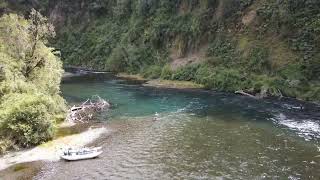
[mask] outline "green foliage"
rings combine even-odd
[[[280,69],[278,72],[279,76],[290,81],[294,81],[296,80],[300,81],[304,81],[306,80],[303,73],[303,68],[301,64],[299,63],[292,64],[294,63],[290,64],[289,64],[284,68]]]
[[[54,34],[51,25],[47,24],[47,20],[37,12],[33,10],[29,20],[14,14],[3,15],[0,19],[0,108],[0,138],[4,140],[0,144],[2,151],[12,146],[25,147],[38,144],[52,138],[54,123],[65,111],[65,102],[60,95],[60,82],[63,71],[61,61],[52,53],[53,49],[46,46],[47,38]]]
[[[231,66],[236,63],[237,63],[238,59],[238,55],[235,49],[233,41],[232,41],[226,37],[220,36],[219,36],[212,41],[209,45],[207,52],[208,59],[208,63],[212,65],[218,65]]]
[[[250,87],[248,82],[250,78],[249,78],[247,74],[241,72],[235,69],[216,68],[210,69],[210,73],[208,73],[208,69],[202,68],[202,69],[198,71],[197,76],[198,81],[202,83],[206,87],[211,89],[215,89],[234,92],[235,91],[241,89],[247,89]]]
[[[301,97],[306,100],[312,101],[320,99],[320,84],[313,84],[309,89],[308,87],[308,91]]]
[[[168,65],[165,65],[162,69],[161,74],[161,78],[166,80],[170,80],[172,77],[173,72],[172,71],[170,67],[170,65],[166,64]]]
[[[305,96],[316,97],[311,89],[319,82],[320,73],[319,69],[320,43],[319,29],[320,15],[320,0],[288,0],[284,1],[272,0],[265,1],[245,0],[205,0],[201,1],[177,0],[139,0],[135,1],[125,0],[118,1],[101,1],[85,2],[87,9],[82,10],[89,16],[90,23],[79,22],[79,17],[72,15],[66,19],[66,26],[59,31],[58,40],[54,43],[62,52],[62,57],[66,64],[78,65],[117,72],[141,73],[146,77],[194,81],[205,85],[210,88],[232,91],[241,89],[256,92],[261,92],[273,95],[286,95],[294,97],[305,98]],[[174,71],[170,69],[171,58],[189,59],[188,56],[197,56],[207,48],[205,60],[200,65],[181,67]],[[66,6],[76,7],[71,4],[76,1],[66,2]],[[163,66],[160,75],[158,66]],[[251,22],[244,23],[245,19]]]
[[[162,72],[162,68],[160,66],[155,65],[147,67],[145,70],[143,70],[141,74],[142,74],[144,78],[156,79],[160,77]]]
[[[122,48],[115,48],[112,53],[109,59],[107,59],[106,64],[106,69],[110,71],[117,72],[122,72],[126,66],[126,62],[125,58],[126,58],[124,51],[126,51]]]
[[[269,59],[269,55],[267,49],[266,49],[262,47],[253,47],[255,48],[251,49],[249,56],[249,59],[245,62],[245,66],[248,68],[246,69],[255,73],[262,73],[267,74],[270,72],[271,68],[270,62]]]
[[[38,12],[34,9],[32,9],[30,13],[29,20],[28,30],[29,38],[29,42],[31,46],[31,48],[29,52],[28,50],[26,56],[25,61],[26,61],[24,69],[24,76],[29,77],[32,72],[36,70],[36,68],[40,68],[45,66],[45,60],[42,56],[41,52],[37,52],[37,50],[41,47],[37,47],[42,45],[47,42],[47,39],[55,36],[54,28],[53,25],[52,25],[48,23],[48,19],[44,17]]]
[[[195,79],[195,75],[197,70],[199,66],[200,65],[188,65],[184,67],[182,67],[178,69],[173,73],[172,78],[173,80],[188,81],[194,81]]]
[[[254,90],[264,92],[270,95],[277,96],[281,96],[284,91],[286,87],[285,86],[283,83],[284,83],[284,80],[280,78],[276,77],[271,77],[264,75],[258,75],[253,77],[252,85],[254,89]],[[282,91],[283,89],[283,92]]]
[[[319,51],[319,33],[320,11],[320,1],[312,0],[297,0],[281,1],[271,0],[273,1],[264,2],[262,6],[258,10],[258,14],[263,20],[263,26],[262,31],[270,31],[275,33],[280,34],[284,37],[289,37],[285,40],[288,41],[291,49],[297,52],[307,65],[308,65],[310,61],[314,61],[316,55]]]
[[[197,69],[195,76],[195,81],[196,83],[205,85],[206,88],[211,88],[207,85],[208,83],[208,79],[212,72],[213,72],[213,68],[206,64],[205,64],[201,66]]]
[[[7,150],[8,149],[14,146],[14,145],[11,140],[7,139],[1,139],[0,142],[0,154],[4,154]]]
[[[0,123],[1,137],[7,137],[13,141],[13,143],[21,147],[27,147],[31,145],[36,145],[46,141],[50,139],[53,135],[53,115],[49,113],[48,109],[54,108],[53,101],[44,96],[36,96],[33,94],[9,94],[4,97],[1,105],[0,118],[1,119]]]
[[[307,79],[311,80],[320,81],[320,60],[319,62],[320,57],[320,53],[319,53],[311,59],[307,61],[304,61],[303,66],[305,69],[302,70],[302,71],[307,78]]]

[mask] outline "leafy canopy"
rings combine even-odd
[[[65,108],[65,103],[63,99],[60,95],[60,82],[63,71],[61,61],[53,52],[54,49],[46,45],[48,39],[54,36],[54,31],[53,26],[49,24],[47,19],[38,12],[33,9],[28,20],[15,14],[5,14],[0,19],[0,140],[0,149],[5,150],[7,144],[16,145],[24,147],[32,145],[38,144],[52,138],[54,125],[55,120],[63,115]]]

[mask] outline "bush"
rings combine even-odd
[[[213,68],[209,67],[209,66],[205,64],[201,66],[197,69],[195,76],[195,82],[199,84],[204,84],[202,85],[206,84],[207,80],[207,79],[211,74],[213,72]]]
[[[160,66],[154,65],[152,66],[150,66],[146,68],[142,72],[143,77],[153,79],[159,78],[161,75],[162,70]]]
[[[13,147],[14,147],[14,145],[11,140],[7,139],[1,139],[0,142],[0,154],[4,154],[7,150]]]
[[[237,63],[239,57],[238,53],[235,48],[235,42],[231,39],[227,37],[223,36],[218,36],[210,43],[207,52],[207,56],[211,58],[209,58],[207,59],[208,63],[215,66],[218,65],[223,65],[227,67],[230,67],[236,63]]]
[[[126,62],[125,61],[125,57],[121,48],[117,48],[113,50],[111,56],[107,59],[105,67],[106,70],[114,72],[123,72],[125,67]]]
[[[252,72],[259,73],[269,73],[271,69],[271,66],[269,60],[269,54],[266,48],[260,47],[256,47],[252,49],[251,49],[248,61],[246,62],[247,70]]]
[[[320,101],[320,84],[316,85],[311,85],[311,87],[309,89],[302,97],[307,100],[311,101],[315,101],[319,103]]]
[[[285,91],[286,87],[284,79],[277,77],[272,77],[264,75],[255,75],[257,76],[253,76],[253,82],[252,86],[254,89],[254,90],[267,93],[268,95],[277,96],[282,96]]]
[[[49,97],[41,96],[33,94],[11,94],[4,97],[4,101],[1,105],[0,118],[0,128],[1,132],[0,134],[2,139],[8,138],[15,144],[22,147],[26,147],[39,144],[45,142],[53,137],[54,128],[53,123],[53,116],[50,111],[55,109],[53,102]]]
[[[170,65],[165,65],[162,69],[161,74],[161,78],[166,80],[170,80],[172,77],[173,72],[172,71],[170,67]]]
[[[195,77],[198,67],[199,69],[199,65],[188,65],[180,68],[176,71],[174,73],[172,76],[173,81],[174,80],[187,81],[194,81],[195,79]]]
[[[227,91],[235,91],[241,89],[248,89],[250,86],[250,78],[246,74],[239,71],[240,70],[232,69],[218,68],[214,68],[212,73],[209,76],[202,80],[202,84],[206,86],[204,87],[210,88]]]

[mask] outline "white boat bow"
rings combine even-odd
[[[93,148],[89,148],[75,149],[70,148],[62,153],[64,154],[60,156],[63,159],[70,161],[82,160],[87,159],[91,159],[99,156],[103,152],[101,147],[97,147]]]

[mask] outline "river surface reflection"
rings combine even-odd
[[[217,92],[172,90],[144,87],[140,84],[116,78],[109,74],[87,74],[87,75],[69,78],[62,85],[63,95],[70,104],[80,102],[93,95],[98,95],[111,101],[113,108],[107,115],[102,118],[108,126],[116,131],[110,136],[102,137],[96,144],[103,146],[104,152],[99,159],[75,162],[66,162],[62,161],[48,164],[38,178],[55,179],[320,179],[320,111],[318,106],[298,101],[273,99],[257,100],[231,94]],[[153,117],[156,112],[160,114],[158,120],[154,121]]]

